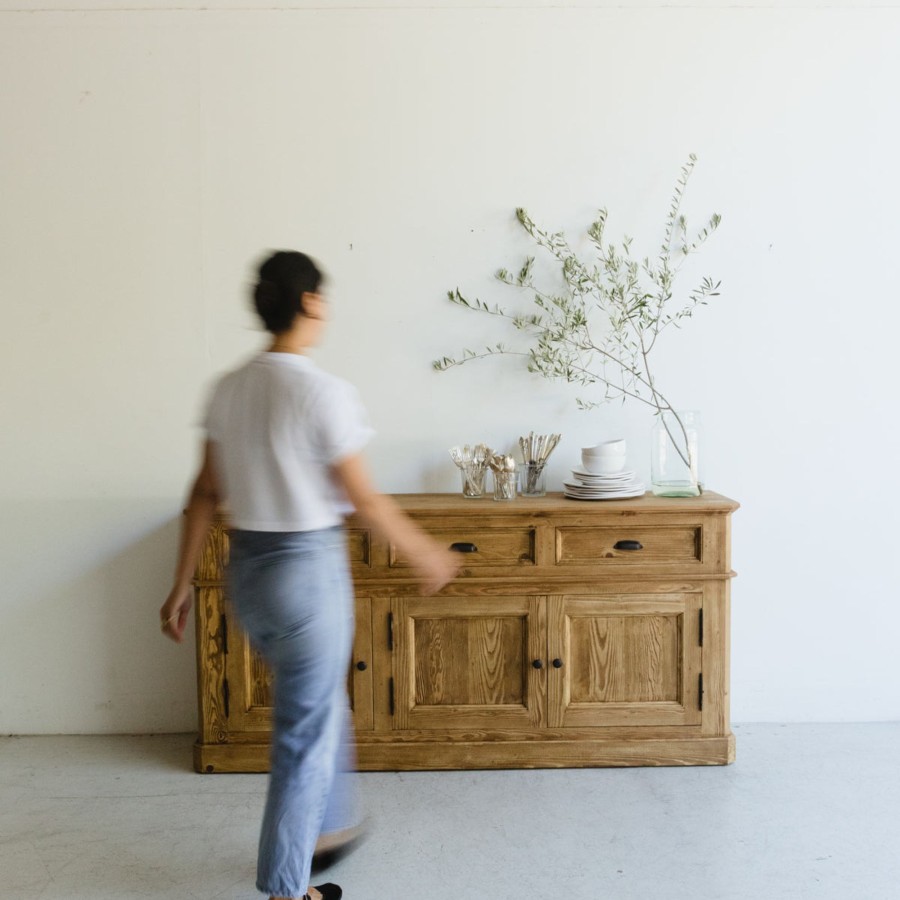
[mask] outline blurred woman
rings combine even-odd
[[[338,885],[308,886],[315,845],[335,848],[358,833],[360,823],[351,771],[353,758],[345,684],[353,636],[353,597],[343,527],[344,515],[353,507],[364,522],[395,544],[410,559],[426,592],[438,591],[457,572],[453,554],[422,533],[389,498],[374,491],[362,452],[372,433],[356,390],[347,382],[319,369],[306,353],[319,342],[328,318],[320,270],[307,255],[281,250],[263,261],[253,293],[255,307],[272,339],[266,350],[216,383],[206,412],[204,456],[188,502],[174,585],[160,612],[163,633],[181,642],[192,601],[191,580],[215,510],[224,502],[231,520],[228,595],[242,626],[275,675],[271,768],[259,846],[257,887],[275,900],[302,898],[336,900],[342,895]]]

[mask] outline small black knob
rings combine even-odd
[[[614,549],[628,551],[638,551],[643,549],[642,544],[636,540],[620,540],[614,545]]]
[[[553,667],[558,669],[562,667],[563,666],[563,662],[560,658],[555,658],[552,662]]]
[[[462,553],[474,553],[478,551],[477,547],[474,543],[468,542],[455,542],[450,545],[449,550]]]
[[[360,671],[365,671],[367,668],[367,663],[364,661],[360,661],[356,664],[356,668]]]
[[[535,659],[532,664],[534,669],[541,669],[543,666],[543,662],[539,659]]]

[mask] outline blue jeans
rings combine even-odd
[[[318,836],[359,824],[346,681],[353,636],[353,596],[343,528],[304,532],[232,532],[228,575],[230,599],[242,626],[275,675],[271,770],[259,846],[257,888],[265,893],[285,897],[302,897],[309,883],[311,860]]]

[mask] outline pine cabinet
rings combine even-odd
[[[582,766],[727,764],[735,758],[729,711],[730,517],[739,504],[707,491],[698,498],[583,502],[552,495],[500,503],[448,495],[398,495],[394,498],[423,528],[460,553],[461,574],[437,595],[423,597],[406,559],[354,519],[348,520],[349,550],[356,591],[356,634],[347,684],[356,728],[358,764],[361,770]],[[227,523],[219,518],[211,531],[196,578],[200,731],[194,754],[197,771],[263,771],[267,770],[271,688],[268,670],[231,618],[223,581],[228,552]]]

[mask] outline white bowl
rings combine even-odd
[[[582,462],[584,469],[591,474],[606,475],[611,475],[616,474],[624,470],[626,465],[626,461],[625,456],[605,457],[588,456],[582,455]]]
[[[582,459],[591,459],[598,460],[602,459],[615,460],[620,460],[625,458],[626,454],[623,450],[623,452],[602,452],[596,453],[582,452]]]
[[[582,455],[605,457],[612,456],[624,456],[626,452],[626,443],[624,439],[617,439],[599,443],[595,447],[582,448]]]

